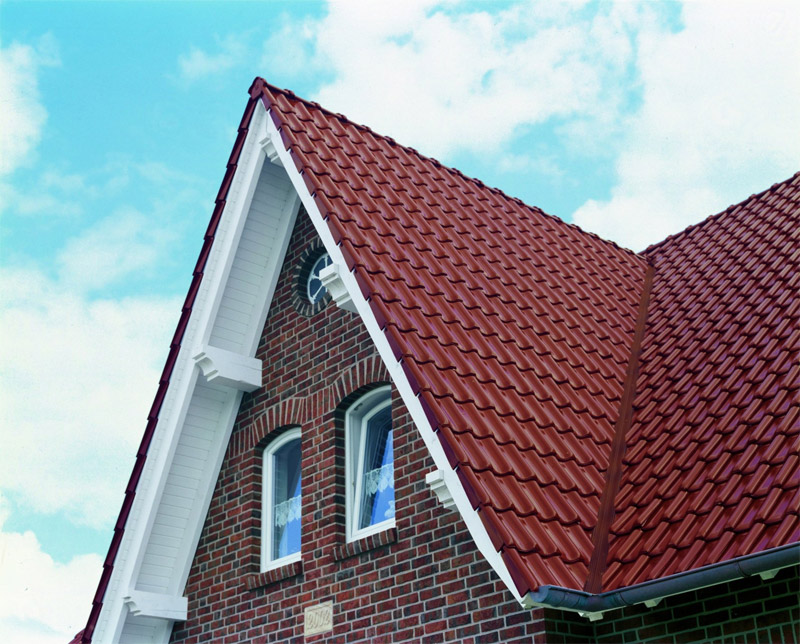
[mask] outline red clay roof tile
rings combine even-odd
[[[436,419],[442,441],[490,534],[504,547],[504,557],[516,566],[522,593],[544,584],[583,585],[618,408],[647,261],[542,213],[420,155],[308,104],[295,112],[299,100],[266,86],[263,97],[279,127],[284,129],[300,169],[312,183],[310,190],[325,193],[327,211],[364,281],[365,294],[377,301],[387,328]],[[530,553],[541,553],[548,558],[548,566],[526,565]],[[324,157],[333,157],[338,170],[326,173]],[[307,112],[317,112],[303,123],[303,135],[296,121]]]
[[[644,252],[657,269],[640,366],[634,415],[610,543],[604,589],[621,587],[790,543],[798,534],[798,428],[792,420],[798,412],[800,379],[792,368],[798,364],[799,341],[797,295],[800,260],[792,236],[797,234],[800,193],[800,174]],[[640,515],[636,503],[645,497],[653,511]],[[652,533],[635,530],[642,522],[655,528]],[[680,477],[664,476],[673,467],[682,472]]]
[[[788,237],[797,226],[798,176],[636,256],[549,216],[373,132],[265,84],[261,94],[350,264],[426,409],[452,464],[506,561],[521,593],[544,584],[583,588],[620,405],[646,266],[655,265],[633,407],[603,583],[604,591],[712,562],[710,551],[725,559],[746,553],[747,548],[776,546],[797,530],[784,517],[797,490],[796,434],[786,421],[797,417],[797,354],[796,255],[789,252]]]

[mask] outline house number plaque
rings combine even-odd
[[[318,605],[305,608],[304,615],[304,635],[307,636],[322,633],[332,630],[333,626],[333,606],[332,602],[326,602]]]

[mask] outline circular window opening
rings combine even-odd
[[[332,261],[328,253],[323,253],[316,259],[311,268],[308,275],[306,287],[306,295],[310,304],[315,306],[326,295],[327,291],[320,278],[320,273],[322,269],[332,264]]]

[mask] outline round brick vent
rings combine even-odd
[[[299,259],[292,299],[296,309],[303,315],[309,317],[324,309],[332,298],[319,280],[319,271],[332,262],[321,241],[317,240],[303,251]]]

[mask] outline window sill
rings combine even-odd
[[[267,571],[247,575],[245,579],[246,588],[251,591],[303,574],[303,566],[302,561],[295,561]]]
[[[334,560],[343,560],[377,548],[391,544],[397,541],[397,528],[393,527],[382,531],[342,545],[337,546],[333,551],[333,556]]]

